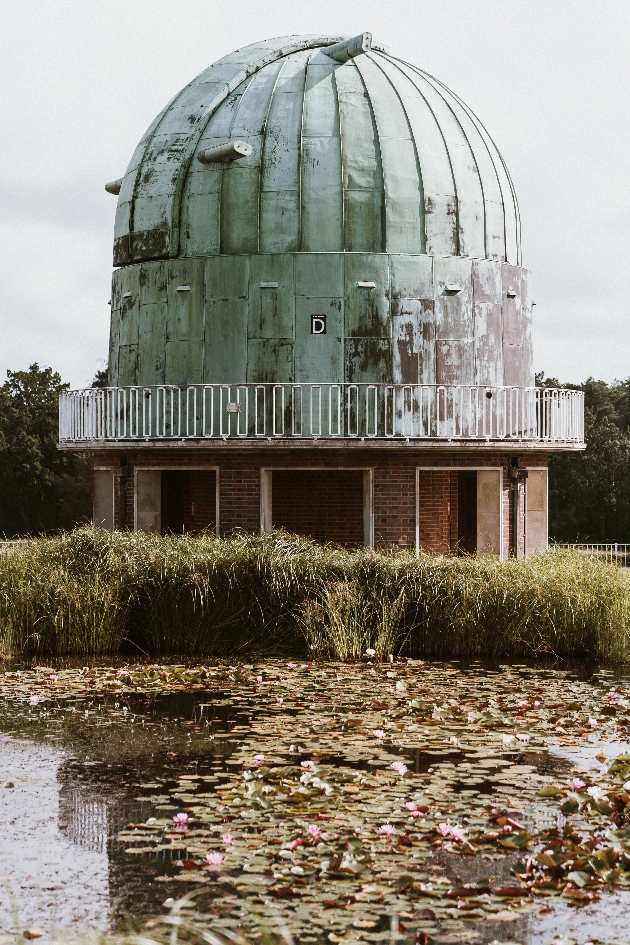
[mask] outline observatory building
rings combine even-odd
[[[294,36],[264,41],[233,52],[204,71],[172,99],[145,132],[123,177],[106,185],[117,196],[108,388],[67,392],[60,400],[60,447],[94,451],[95,522],[106,527],[178,532],[216,529],[217,534],[282,528],[323,541],[429,550],[521,556],[547,546],[547,452],[584,448],[582,392],[534,387],[529,276],[521,264],[519,211],[511,179],[491,136],[469,108],[441,82],[373,43],[368,32],[348,40],[338,36]]]

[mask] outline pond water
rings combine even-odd
[[[200,890],[186,913],[216,929],[243,929],[253,940],[284,922],[302,942],[377,941],[410,941],[545,943],[559,934],[576,941],[630,942],[630,893],[621,866],[613,888],[609,876],[591,878],[593,901],[562,897],[563,880],[555,889],[517,899],[514,867],[529,847],[504,847],[490,831],[499,816],[513,816],[512,836],[563,835],[575,818],[562,816],[556,798],[539,796],[542,785],[567,783],[578,771],[587,783],[606,779],[610,761],[630,751],[630,719],[626,725],[625,672],[598,667],[587,675],[516,666],[493,670],[402,661],[377,667],[263,663],[248,667],[219,667],[191,680],[174,672],[139,669],[120,685],[120,671],[39,668],[7,671],[0,686],[0,889],[0,944],[12,942],[17,928],[41,929],[43,942],[94,931],[143,928],[189,890]],[[597,838],[621,823],[586,810],[587,828]],[[460,825],[471,843],[436,834],[436,824]],[[211,852],[224,862],[200,869]],[[172,819],[184,812],[189,822],[178,828]]]

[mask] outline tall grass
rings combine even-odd
[[[545,654],[622,659],[627,655],[630,618],[630,584],[618,568],[577,551],[552,551],[521,561],[479,557],[450,558],[364,550],[346,551],[277,533],[267,536],[242,535],[223,540],[210,535],[161,536],[83,528],[51,538],[35,538],[0,556],[0,647],[7,653],[38,651],[54,655],[93,655],[131,648],[157,658],[163,655],[286,654],[352,660],[370,648],[378,654],[397,653],[428,659],[515,656]]]
[[[373,587],[369,589],[361,586],[356,580],[334,581],[324,588],[318,598],[308,598],[302,605],[300,622],[310,652],[319,657],[345,660],[356,659],[371,650],[380,656],[399,650],[405,641],[404,619],[405,615],[405,591],[401,590],[397,598],[384,593],[384,588]]]

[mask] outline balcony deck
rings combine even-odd
[[[207,447],[211,442],[256,447],[265,446],[386,447],[411,445],[438,448],[503,448],[517,444],[526,449],[580,450],[584,448],[584,399],[581,391],[554,388],[432,385],[272,383],[264,384],[222,384],[84,389],[61,394],[59,448],[92,449],[133,446]]]

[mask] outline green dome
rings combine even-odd
[[[520,265],[520,234],[517,202],[504,162],[482,124],[459,98],[428,74],[376,47],[339,63],[325,52],[342,37],[302,36],[268,40],[236,51],[212,65],[176,95],[150,126],[135,152],[121,185],[116,218],[114,265],[182,256],[303,252],[384,252],[489,258]],[[244,142],[251,153],[205,164],[198,159],[201,152],[236,141]]]
[[[521,268],[518,207],[504,163],[483,126],[460,100],[431,76],[371,45],[369,33],[353,38],[307,36],[265,41],[226,56],[190,83],[154,121],[136,150],[124,179],[106,185],[119,196],[116,219],[109,372],[111,386],[282,383],[473,385],[529,385],[533,383],[528,274]]]

